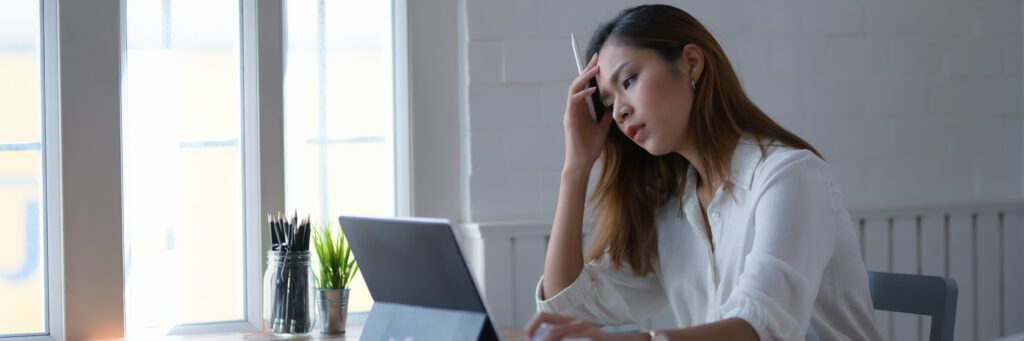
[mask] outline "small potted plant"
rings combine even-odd
[[[347,243],[342,228],[335,229],[332,224],[328,223],[314,228],[313,244],[316,254],[317,265],[316,288],[316,298],[319,314],[320,330],[321,334],[336,334],[345,332],[350,285],[352,280],[358,271],[358,266]]]

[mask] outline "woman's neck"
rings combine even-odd
[[[701,159],[698,156],[695,151],[694,152],[680,153],[684,158],[688,160],[690,164],[694,169],[697,174],[698,182],[702,179],[707,179],[707,174]]]
[[[675,152],[685,158],[695,170],[698,175],[698,179],[706,179],[706,175],[705,166],[699,156],[699,152],[693,142],[692,134],[687,134],[690,138],[683,142],[682,144]]]
[[[707,169],[708,165],[705,165],[700,157],[700,152],[693,140],[694,134],[687,134],[690,138],[681,145],[675,152],[685,158],[694,168],[698,176],[696,184],[701,184],[706,187],[717,188],[721,183],[708,183],[708,173]],[[730,163],[733,152],[739,141],[739,137],[730,140],[732,142],[726,145],[726,149],[720,157],[725,157],[725,162]],[[718,182],[725,180],[719,179]]]

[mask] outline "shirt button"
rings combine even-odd
[[[720,215],[719,211],[713,211],[711,215],[712,219],[716,220],[719,219]]]

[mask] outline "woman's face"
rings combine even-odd
[[[663,155],[674,151],[680,152],[689,139],[687,131],[693,99],[690,72],[696,69],[699,76],[699,69],[693,68],[685,62],[685,54],[675,63],[667,63],[652,49],[636,48],[609,41],[600,49],[598,64],[600,69],[597,78],[603,104],[612,114],[619,129],[629,138],[653,155]]]

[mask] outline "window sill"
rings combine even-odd
[[[219,333],[203,334],[183,335],[167,336],[156,338],[146,336],[146,340],[174,341],[256,341],[285,340],[285,338],[274,337],[263,333],[250,332],[248,333]],[[362,325],[349,325],[345,334],[333,335],[320,335],[316,333],[307,337],[289,338],[286,340],[312,340],[339,341],[358,340],[362,330]],[[131,341],[135,339],[123,339]]]
[[[286,338],[276,337],[260,332],[238,332],[222,331],[224,332],[213,331],[188,334],[174,335],[156,335],[148,334],[122,339],[121,341],[149,340],[170,341],[253,341],[278,340],[285,340]],[[362,312],[350,312],[347,320],[346,333],[342,334],[321,335],[317,332],[305,337],[289,338],[286,340],[320,340],[329,341],[358,340],[361,333],[367,317],[369,313],[364,311]]]

